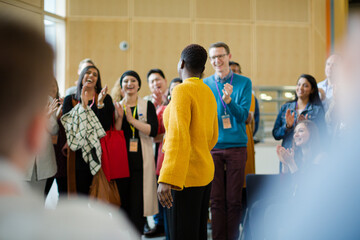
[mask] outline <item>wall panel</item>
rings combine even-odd
[[[152,1],[146,0],[134,0],[134,16],[141,17],[145,17],[168,18],[190,18],[190,0],[150,0]]]
[[[256,38],[257,71],[256,74],[257,85],[294,85],[299,75],[303,73],[310,73],[309,58],[310,58],[309,49],[309,29],[301,27],[266,26],[258,26],[256,30],[257,31]]]
[[[318,0],[314,1],[314,25],[316,29],[320,35],[323,39],[326,39],[326,0]]]
[[[94,16],[115,17],[124,17],[128,16],[128,0],[104,0],[100,1],[96,0],[68,0],[68,16],[89,16],[96,17]]]
[[[193,0],[196,1],[196,17],[203,19],[209,19],[232,20],[250,20],[252,17],[251,10],[251,0],[229,0],[225,1],[209,0]]]
[[[256,20],[279,21],[304,22],[308,22],[310,14],[309,9],[309,0],[270,0],[272,1],[266,0],[256,0]]]
[[[119,43],[124,40],[129,41],[129,21],[94,21],[72,20],[68,22],[68,56],[67,67],[68,79],[66,87],[72,86],[78,78],[77,71],[78,65],[81,60],[85,58],[91,58],[99,69],[101,73],[103,87],[106,83],[111,88],[116,80],[123,72],[129,68],[129,50],[124,52],[119,49]]]
[[[322,36],[317,32],[315,32],[314,35],[314,59],[315,57],[314,66],[315,64],[314,68],[315,70],[313,74],[317,81],[318,82],[319,82],[325,79],[325,73],[324,73],[326,57],[326,48],[324,48],[324,45],[326,45],[326,43]]]

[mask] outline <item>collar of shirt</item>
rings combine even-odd
[[[221,83],[223,83],[230,79],[233,73],[231,69],[230,68],[229,74],[222,79],[215,73],[215,80]]]

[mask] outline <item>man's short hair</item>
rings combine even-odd
[[[205,65],[207,60],[207,53],[205,49],[201,46],[197,44],[191,44],[184,48],[181,54],[181,60],[184,60],[185,64],[185,66],[188,70],[194,74],[202,74],[205,69]]]
[[[162,70],[160,69],[151,69],[147,74],[147,81],[149,81],[149,76],[154,73],[156,73],[160,75],[161,77],[165,79],[165,76]]]
[[[49,44],[47,44],[43,35],[35,29],[22,22],[18,22],[5,18],[0,18],[0,72],[1,80],[0,97],[1,95],[0,106],[1,111],[0,118],[0,155],[5,156],[9,156],[14,150],[14,146],[19,139],[23,138],[23,134],[28,128],[30,123],[39,111],[43,111],[47,103],[51,85],[54,78],[53,73],[53,62],[54,54]]]
[[[209,48],[209,50],[213,48],[221,48],[221,47],[225,49],[227,54],[228,54],[230,53],[230,49],[228,45],[223,42],[218,42],[211,44]]]

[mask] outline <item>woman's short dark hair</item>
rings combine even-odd
[[[201,46],[197,44],[191,44],[184,48],[181,54],[181,60],[185,61],[185,66],[191,73],[196,74],[201,74],[205,70],[205,66],[207,58],[207,51]]]
[[[298,79],[297,82],[302,78],[305,78],[310,83],[312,90],[309,97],[309,102],[312,104],[318,105],[322,107],[322,103],[319,96],[319,92],[316,80],[315,79],[312,75],[306,74],[301,74]],[[293,101],[297,101],[298,99],[298,97],[295,91],[295,100]]]
[[[83,84],[82,85],[82,80],[87,71],[91,68],[92,68],[96,69],[98,73],[98,77],[95,88],[96,93],[99,94],[102,88],[101,81],[100,72],[97,67],[93,66],[86,66],[81,72],[79,76],[79,78],[77,84],[77,90],[75,95],[75,99],[79,101],[81,100],[81,95]]]
[[[122,83],[124,78],[127,76],[131,76],[137,79],[139,87],[138,91],[140,91],[141,87],[141,79],[138,73],[132,70],[127,70],[129,71],[124,72],[120,78],[120,85],[122,88]]]
[[[160,69],[151,69],[147,74],[147,81],[149,81],[149,76],[154,73],[156,73],[160,75],[161,77],[165,79],[165,76],[162,70]]]

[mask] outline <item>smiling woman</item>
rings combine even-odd
[[[111,98],[107,93],[107,85],[102,90],[100,72],[95,66],[87,66],[82,71],[79,77],[77,85],[77,91],[75,95],[69,95],[64,99],[63,108],[63,113],[62,122],[66,132],[67,142],[71,150],[75,151],[75,169],[76,189],[78,193],[88,195],[90,187],[93,177],[101,167],[101,149],[99,139],[106,134],[104,132],[109,130],[113,123],[114,106]],[[86,133],[81,131],[86,130]]]
[[[306,74],[302,74],[298,79],[296,89],[295,100],[287,102],[282,106],[280,111],[275,122],[274,127],[272,132],[275,139],[278,140],[283,140],[281,146],[287,149],[292,147],[293,138],[295,125],[299,121],[307,119],[312,121],[316,124],[319,129],[320,134],[324,137],[326,135],[325,122],[325,115],[324,111],[323,106],[319,97],[319,93],[315,78],[313,76]]]
[[[317,164],[320,155],[321,149],[319,141],[319,134],[318,129],[315,123],[311,121],[307,120],[303,120],[298,122],[295,128],[294,133],[293,145],[291,149],[286,149],[280,146],[277,146],[277,152],[279,159],[283,164],[282,173],[296,173],[299,169],[303,169],[314,164]]]
[[[120,77],[120,84],[124,92],[124,99],[120,102],[115,103],[117,124],[115,128],[123,130],[127,146],[130,177],[128,178],[117,179],[118,188],[122,203],[121,208],[123,208],[138,231],[142,233],[144,228],[145,220],[144,216],[151,216],[158,212],[156,193],[156,186],[154,153],[152,146],[152,137],[157,136],[158,126],[158,121],[154,105],[149,101],[144,100],[137,95],[141,87],[141,80],[138,74],[134,71],[127,71]]]

